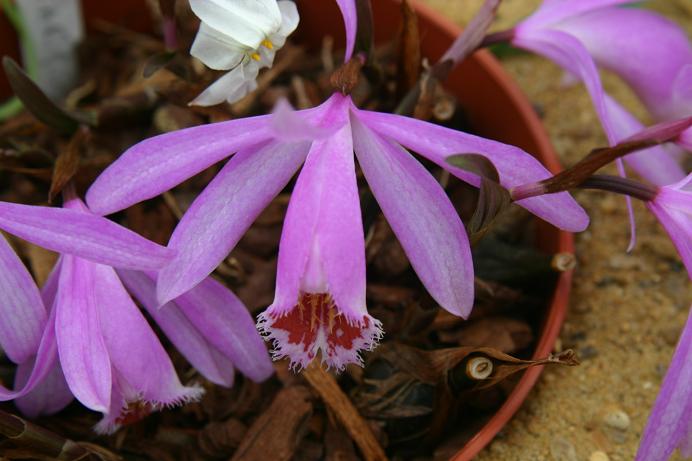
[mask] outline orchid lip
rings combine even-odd
[[[268,341],[272,341],[274,346],[273,357],[276,361],[286,357],[290,358],[290,367],[295,371],[300,371],[320,354],[322,363],[339,371],[343,370],[345,366],[351,363],[362,365],[361,351],[374,349],[382,336],[381,323],[367,314],[358,319],[351,319],[340,310],[329,293],[304,293],[300,296],[297,304],[287,312],[279,313],[268,311],[261,314],[258,319],[258,328]]]

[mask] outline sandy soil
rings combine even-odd
[[[477,457],[480,461],[511,460],[597,461],[633,459],[644,426],[692,301],[692,290],[685,271],[666,235],[642,205],[637,202],[638,242],[632,254],[625,253],[629,236],[625,206],[622,198],[601,193],[585,192],[576,195],[593,219],[588,231],[577,236],[578,265],[569,313],[556,349],[571,347],[577,350],[583,360],[580,367],[547,370],[520,411],[494,442]],[[565,88],[561,83],[562,72],[555,66],[540,58],[525,54],[504,59],[503,64],[543,115],[546,128],[564,164],[573,164],[593,147],[605,145],[605,140],[585,90],[580,86]],[[692,35],[692,3],[687,0],[657,0],[648,5],[676,20]],[[481,0],[425,0],[460,24],[466,23]],[[539,2],[535,0],[506,0],[499,13],[499,28],[510,26],[519,18],[526,16]],[[643,118],[644,111],[625,86],[613,76],[605,75],[606,90]]]

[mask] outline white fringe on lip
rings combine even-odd
[[[353,339],[352,348],[348,349],[338,346],[331,348],[328,343],[323,324],[319,326],[316,338],[307,350],[303,342],[295,343],[289,342],[289,332],[273,327],[274,322],[283,315],[274,316],[266,311],[258,315],[257,328],[266,341],[271,341],[272,345],[271,358],[276,361],[288,357],[290,361],[289,368],[297,373],[310,364],[320,352],[321,362],[328,369],[333,368],[340,373],[346,366],[352,363],[363,367],[363,360],[361,356],[361,351],[371,351],[377,346],[383,335],[381,322],[368,314],[364,315],[361,321],[354,321],[348,319],[349,325],[356,325],[361,329],[368,320],[368,327],[361,330],[361,336]]]
[[[94,427],[95,432],[99,434],[106,435],[112,434],[118,430],[122,425],[116,421],[129,412],[129,403],[134,402],[141,402],[151,407],[151,411],[158,411],[175,407],[197,401],[201,398],[205,391],[200,385],[194,385],[184,387],[182,392],[172,400],[162,401],[147,401],[140,398],[136,398],[128,400],[123,399],[122,405],[117,414],[105,413],[103,418]]]

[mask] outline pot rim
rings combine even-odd
[[[537,148],[533,153],[553,174],[559,172],[562,168],[545,129],[526,96],[493,55],[487,50],[480,50],[470,57],[487,70],[494,78],[494,83],[502,91],[508,95],[516,110],[520,113],[528,131],[527,136],[531,137]],[[545,366],[536,366],[526,370],[503,404],[478,432],[450,460],[455,461],[469,461],[492,441],[497,434],[509,421],[519,409],[538,380]],[[559,274],[554,291],[546,308],[546,316],[543,322],[542,331],[535,348],[532,358],[536,359],[545,357],[552,352],[566,315],[573,275],[571,270]],[[438,27],[450,38],[450,42],[461,33],[462,29],[434,9],[418,0],[413,0],[414,7],[418,15]],[[549,226],[558,237],[557,246],[558,251],[574,254],[574,234]]]

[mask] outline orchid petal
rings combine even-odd
[[[692,128],[685,130],[680,136],[678,140],[680,146],[689,151],[692,152]]]
[[[265,381],[274,371],[265,346],[255,327],[254,322],[246,307],[229,289],[211,277],[207,277],[194,288],[174,300],[180,310],[197,329],[205,335],[207,341],[231,360],[235,367],[246,376],[256,382]]]
[[[174,302],[170,302],[160,308],[156,296],[155,276],[150,276],[141,272],[121,270],[117,272],[120,278],[127,288],[144,307],[174,345],[199,372],[213,383],[229,387],[233,384],[234,370],[231,361],[225,357],[214,354],[214,348],[209,343],[201,332],[194,327]],[[226,305],[218,307],[225,309]]]
[[[631,196],[625,195],[624,197],[628,213],[628,218],[630,229],[630,240],[626,252],[631,252],[634,248],[636,244],[636,240],[637,236],[636,231],[636,218],[634,214],[634,210]],[[623,159],[619,158],[615,161],[619,176],[623,178],[627,177]]]
[[[692,392],[689,387],[692,382],[692,315],[690,315],[684,328],[655,403],[646,425],[635,461],[652,461],[667,460],[678,445],[684,450],[688,450],[690,443],[689,437],[692,430],[692,421],[689,417],[692,413]]]
[[[632,3],[637,0],[544,0],[540,7],[530,16],[517,26],[517,30],[528,28],[536,28],[549,25],[595,10],[618,5]]]
[[[393,139],[449,171],[462,180],[476,186],[481,183],[478,177],[466,171],[452,167],[445,161],[446,157],[461,153],[479,153],[488,158],[498,170],[501,184],[507,188],[552,177],[550,172],[537,160],[519,148],[418,120],[396,115],[365,111],[358,111],[358,117],[371,128],[380,134]],[[582,231],[588,226],[588,217],[585,212],[567,192],[520,200],[517,203],[543,219],[562,229],[570,231]]]
[[[186,388],[180,383],[172,363],[168,355],[144,317],[126,291],[115,271],[112,267],[90,263],[92,276],[97,282],[93,287],[93,296],[98,314],[99,328],[109,353],[111,363],[118,374],[137,394],[142,400],[159,405],[168,405],[197,398],[202,390],[195,388]]]
[[[62,256],[59,256],[58,259],[41,289],[41,297],[43,301],[43,305],[52,309],[59,285],[60,270],[62,263]]]
[[[357,9],[355,0],[336,0],[341,12],[344,21],[346,36],[346,46],[344,62],[348,62],[352,57],[354,50],[358,26]]]
[[[57,362],[58,357],[57,350],[55,332],[55,308],[50,310],[50,314],[43,332],[31,373],[21,389],[15,389],[13,392],[0,385],[0,401],[12,400],[25,395],[32,391],[51,371]]]
[[[546,29],[523,34],[517,34],[511,42],[516,46],[531,51],[548,58],[570,72],[580,77],[591,97],[594,107],[604,129],[610,145],[616,144],[618,140],[614,134],[608,114],[604,97],[604,92],[596,64],[586,48],[579,40],[565,32]]]
[[[74,255],[97,262],[118,267],[138,269],[158,269],[170,260],[170,251],[105,218],[76,210],[16,204],[4,202],[0,202],[0,228],[21,238],[50,250]]]
[[[362,123],[359,115],[351,117],[355,152],[366,179],[385,216],[403,247],[414,269],[430,294],[444,309],[466,318],[473,307],[473,266],[468,238],[461,220],[441,186],[421,164],[402,148],[391,143],[373,132]]]
[[[279,9],[281,13],[281,25],[277,33],[270,36],[272,42],[275,47],[282,47],[285,43],[286,37],[292,33],[297,27],[299,23],[299,15],[296,4],[292,1],[286,0],[279,0],[277,3]]]
[[[279,251],[276,298],[269,311],[278,315],[291,309],[296,305],[301,291],[320,293],[328,289],[340,311],[353,321],[360,321],[367,312],[365,300],[365,253],[363,229],[353,154],[352,134],[349,125],[345,125],[327,140],[314,142],[292,194],[284,224]]]
[[[252,49],[256,49],[266,37],[271,30],[279,28],[281,23],[281,13],[275,0],[190,0],[190,6],[196,16],[213,28],[222,33],[228,30],[228,35],[232,35],[239,42]]]
[[[630,167],[646,180],[657,185],[665,185],[674,183],[684,178],[685,174],[677,160],[666,150],[666,146],[656,146],[624,156],[624,160]],[[637,119],[614,100],[606,94],[605,101],[609,116],[612,122],[611,127],[618,142],[640,131],[645,128]]]
[[[207,67],[217,70],[228,70],[240,64],[242,60],[246,57],[247,48],[226,34],[221,33],[202,22],[190,50],[190,54],[204,63]]]
[[[55,303],[56,318],[55,326],[58,350],[65,378],[71,391],[82,404],[95,411],[106,412],[109,405],[112,380],[109,355],[100,330],[100,323],[95,288],[98,283],[95,279],[94,264],[83,259],[64,254],[60,274],[59,286]]]
[[[59,362],[55,361],[54,365],[45,378],[28,393],[16,399],[15,404],[20,411],[26,416],[32,418],[36,418],[42,415],[48,415],[56,413],[62,410],[74,400],[74,397],[67,385],[61,368]],[[15,381],[15,388],[19,388],[25,385],[30,377],[35,365],[35,361],[33,359],[19,365],[16,372]]]
[[[47,316],[39,291],[33,279],[28,271],[5,238],[0,233],[0,295],[2,299],[0,303],[0,344],[10,360],[15,363],[21,364],[29,360],[36,352],[38,348]]]
[[[257,89],[257,84],[256,79],[260,68],[257,62],[250,60],[239,65],[214,82],[192,101],[191,100],[190,105],[209,106],[219,104],[225,101],[229,103],[235,103],[251,92]]]
[[[312,123],[312,117],[305,117],[302,113],[295,111],[286,99],[280,99],[276,104],[273,110],[270,124],[272,132],[272,137],[278,140],[293,142],[304,140],[311,140],[323,138],[331,134],[333,130]],[[315,111],[325,115],[329,110],[322,109],[331,103],[328,101]]]
[[[676,248],[687,270],[689,276],[692,281],[692,215],[681,211],[664,207],[657,200],[646,202],[647,207],[657,218],[668,234]],[[689,197],[687,197],[687,206],[689,209]]]
[[[270,115],[265,115],[194,127],[164,134],[147,139],[133,146],[124,153],[100,175],[92,185],[86,195],[90,210],[98,214],[110,214],[160,194],[236,152],[261,143],[268,138],[268,123]]]
[[[272,142],[257,149],[248,149],[237,154],[230,160],[192,204],[176,228],[168,245],[177,252],[173,261],[160,272],[158,290],[160,302],[164,303],[186,292],[209,275],[228,254],[259,214],[286,185],[305,158],[309,147],[309,142],[291,143]]]
[[[582,42],[599,65],[616,73],[630,85],[652,113],[660,119],[672,119],[690,115],[692,106],[692,95],[689,89],[681,94],[688,99],[674,101],[672,94],[676,79],[680,74],[683,82],[690,78],[685,76],[684,66],[692,65],[692,45],[683,30],[673,22],[659,15],[641,8],[604,8],[565,21],[555,26]],[[681,104],[687,107],[685,113],[677,113],[676,107]]]

